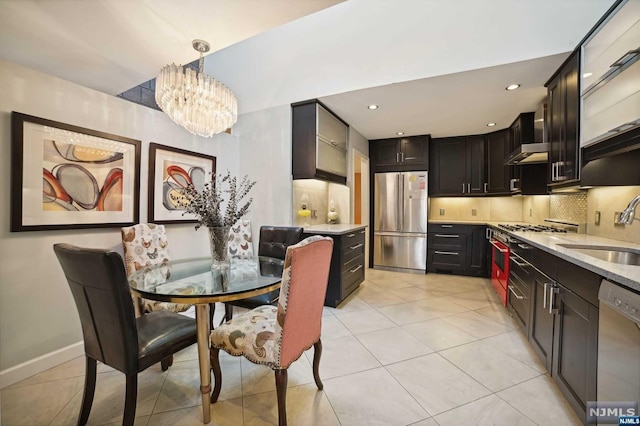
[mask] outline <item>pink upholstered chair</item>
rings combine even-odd
[[[318,389],[322,390],[323,386],[318,371],[321,353],[321,320],[329,273],[333,241],[330,237],[313,236],[287,248],[278,306],[267,305],[258,307],[232,319],[211,332],[210,361],[214,372],[215,385],[210,402],[217,402],[221,389],[221,371],[219,363],[219,349],[223,350],[234,356],[243,356],[251,362],[266,365],[274,370],[277,394],[279,425],[286,425],[286,404],[287,368],[302,355],[304,351],[314,345],[313,375]]]

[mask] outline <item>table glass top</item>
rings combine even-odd
[[[266,257],[254,257],[241,259],[230,259],[230,267],[227,273],[223,274],[218,270],[212,270],[212,258],[198,258],[173,261],[163,264],[144,267],[132,274],[129,278],[129,285],[143,296],[177,296],[181,298],[191,298],[211,297],[238,294],[271,286],[281,281],[283,263],[281,259]]]

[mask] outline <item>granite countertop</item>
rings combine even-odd
[[[619,284],[640,292],[640,266],[627,265],[610,262],[593,257],[573,249],[561,246],[560,244],[571,244],[590,245],[608,247],[622,247],[640,250],[640,244],[611,239],[587,234],[538,232],[506,231],[500,227],[501,231],[514,236],[538,248],[600,275],[605,278]],[[438,224],[466,224],[485,225],[498,228],[498,224],[530,224],[525,222],[448,220],[429,220],[429,223]]]
[[[303,231],[304,233],[317,234],[336,235],[340,235],[366,228],[368,225],[354,224],[321,224],[307,227],[305,226]]]

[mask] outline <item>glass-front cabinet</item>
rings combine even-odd
[[[328,172],[341,176],[346,176],[347,169],[346,166],[346,155],[348,131],[348,127],[319,104],[316,104],[317,112],[317,143],[316,168]]]
[[[630,0],[620,4],[582,46],[581,89],[581,98],[582,106],[580,147],[587,146],[633,128],[640,126],[640,1]]]

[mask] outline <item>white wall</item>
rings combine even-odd
[[[241,170],[239,166],[241,137],[224,134],[208,139],[192,135],[169,120],[163,113],[10,63],[0,61],[0,198],[1,202],[0,219],[0,387],[15,378],[23,364],[76,344],[63,358],[83,348],[77,344],[82,338],[78,316],[67,284],[52,249],[53,243],[64,242],[76,245],[119,249],[121,242],[119,229],[100,229],[9,233],[11,150],[10,112],[16,111],[52,120],[136,139],[142,141],[140,202],[140,222],[147,222],[147,188],[148,144],[154,142],[217,156],[218,171],[229,169],[233,173],[252,168],[252,161],[247,161]],[[172,257],[176,258],[208,254],[209,250],[206,232],[202,230],[196,233],[191,225],[168,225],[167,230],[171,243]],[[287,158],[285,170],[275,172],[283,182],[272,191],[264,186],[273,184],[270,179],[258,186],[260,194],[259,199],[275,196],[289,200],[290,189],[282,190],[291,165]],[[282,145],[288,140],[283,132],[277,142],[279,151],[264,149],[256,157],[282,165],[281,158],[291,151]],[[279,215],[266,209],[265,221],[274,221]],[[286,223],[290,210],[288,206],[282,210]],[[252,147],[243,147],[242,155],[251,154]],[[30,373],[34,374],[39,366],[29,365]],[[252,177],[264,182],[262,175],[252,173]],[[242,129],[244,117],[240,117],[238,127]],[[262,207],[252,213],[263,212]],[[39,360],[41,366],[48,361]]]

